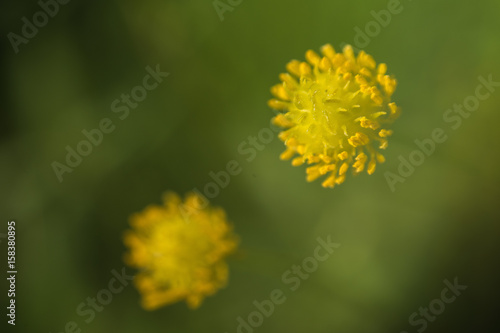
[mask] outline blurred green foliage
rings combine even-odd
[[[0,143],[1,232],[5,232],[7,219],[17,221],[18,244],[17,325],[12,331],[62,332],[67,322],[75,321],[83,332],[236,332],[238,315],[246,318],[254,309],[253,300],[266,300],[273,289],[282,288],[288,299],[254,332],[416,332],[407,317],[439,296],[445,279],[455,278],[470,287],[433,322],[429,322],[428,332],[482,332],[495,323],[498,312],[499,197],[498,146],[500,139],[500,90],[495,92],[454,131],[443,120],[443,112],[474,93],[480,75],[500,81],[499,2],[495,0],[476,2],[434,1],[401,1],[402,11],[370,41],[365,50],[379,62],[384,62],[400,82],[393,99],[402,107],[402,117],[394,123],[386,160],[372,176],[360,175],[331,190],[305,181],[304,167],[294,167],[278,158],[284,146],[276,137],[249,163],[237,146],[270,124],[269,91],[290,59],[303,59],[304,52],[329,42],[337,48],[343,43],[353,43],[356,27],[362,29],[374,19],[370,12],[387,9],[387,1],[283,1],[244,0],[220,20],[211,0],[93,1],[70,1],[15,54],[7,36],[11,31],[20,35],[23,15],[29,18],[41,8],[35,1],[19,1],[0,4],[1,30],[2,101]],[[182,194],[211,182],[208,172],[221,170],[234,158],[244,169],[210,202],[225,209],[242,241],[240,253],[232,259],[229,285],[192,312],[183,302],[150,313],[139,308],[137,290],[128,286],[88,324],[75,312],[78,305],[107,286],[113,269],[121,271],[124,248],[121,239],[129,215],[157,202],[166,189]],[[416,147],[414,140],[428,138],[435,127],[444,128],[449,138],[392,193],[383,174],[397,171],[400,155],[407,157]],[[111,118],[116,128],[60,183],[51,165],[55,160],[64,163],[67,145],[74,147],[85,138],[80,131],[95,129],[103,118]],[[329,236],[342,246],[293,292],[282,282],[282,273],[312,254],[318,237]],[[111,110],[111,102],[141,83],[147,66],[157,66],[171,74],[122,120]]]

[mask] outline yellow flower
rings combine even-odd
[[[328,174],[322,185],[327,188],[343,182],[350,167],[355,175],[366,169],[368,174],[373,174],[377,163],[383,163],[385,159],[379,150],[386,148],[388,144],[387,137],[393,133],[385,127],[390,124],[399,116],[400,110],[390,99],[396,88],[396,79],[386,74],[387,66],[382,63],[377,66],[373,58],[362,50],[356,57],[351,46],[345,46],[342,53],[336,53],[331,45],[322,46],[322,57],[310,49],[305,55],[307,62],[293,60],[287,64],[288,73],[280,74],[281,83],[272,87],[271,92],[276,98],[269,101],[269,106],[277,110],[284,111],[273,118],[273,123],[286,129],[278,135],[288,148],[281,154],[280,159],[289,159],[298,154],[292,161],[292,165],[297,166],[306,163],[311,165],[306,170],[308,181],[312,181],[323,175]]]
[[[125,257],[126,263],[141,270],[133,280],[142,297],[141,303],[144,309],[153,310],[161,306],[185,300],[190,308],[197,308],[205,297],[213,294],[219,289],[225,286],[228,278],[228,267],[224,259],[236,249],[238,241],[226,219],[225,212],[220,208],[213,208],[204,203],[199,195],[192,193],[187,195],[184,203],[175,193],[167,193],[164,197],[164,206],[150,205],[140,213],[131,216],[130,223],[133,229],[126,232],[123,240],[130,250]]]

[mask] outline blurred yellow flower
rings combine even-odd
[[[289,159],[298,154],[292,161],[292,165],[297,166],[305,162],[311,165],[306,170],[308,181],[312,181],[323,175],[328,174],[322,185],[327,188],[344,182],[347,170],[351,167],[355,175],[366,169],[368,174],[375,172],[376,164],[384,162],[384,156],[380,153],[380,149],[385,149],[388,144],[387,138],[393,132],[384,127],[390,124],[399,116],[400,110],[390,99],[396,88],[396,79],[386,74],[387,66],[382,63],[377,66],[373,58],[362,50],[356,57],[351,46],[345,46],[342,53],[336,53],[332,46],[328,44],[322,47],[322,57],[310,49],[305,55],[307,62],[293,60],[287,64],[288,73],[280,74],[281,83],[272,87],[271,92],[276,98],[269,101],[269,106],[277,110],[284,111],[273,118],[273,123],[284,128],[279,137],[288,148],[281,154],[280,159]]]
[[[134,281],[137,288],[142,295],[141,303],[144,309],[153,310],[161,306],[185,300],[190,308],[197,308],[205,297],[213,294],[219,289],[225,286],[228,278],[228,267],[224,259],[236,249],[238,241],[226,219],[225,212],[219,208],[213,208],[204,203],[199,195],[192,193],[187,195],[184,203],[175,193],[166,193],[163,206],[151,205],[139,213],[132,216],[130,222],[132,229],[125,232],[124,241],[129,250],[125,257],[127,264],[140,270]]]

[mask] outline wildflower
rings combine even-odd
[[[356,57],[350,44],[343,48],[343,53],[336,53],[332,46],[328,44],[321,48],[322,56],[309,49],[305,55],[307,62],[293,60],[286,65],[288,72],[280,74],[281,83],[272,87],[271,92],[276,98],[270,100],[268,104],[272,108],[283,112],[273,118],[273,123],[285,129],[278,137],[286,144],[286,149],[279,158],[286,160],[298,155],[292,159],[292,165],[298,166],[304,163],[311,165],[306,170],[308,181],[312,181],[323,175],[328,175],[321,185],[324,187],[333,187],[344,182],[348,169],[352,169],[353,174],[358,174],[364,170],[371,175],[375,170],[376,164],[385,162],[384,156],[379,152],[388,146],[388,138],[393,132],[385,127],[390,124],[399,116],[400,110],[390,99],[396,88],[396,80],[391,76],[386,74],[388,68],[383,62],[377,66],[373,58],[362,50]]]
[[[133,215],[130,220],[132,228],[125,233],[124,242],[130,250],[125,257],[126,264],[141,269],[133,281],[142,296],[141,304],[145,310],[153,310],[161,306],[185,300],[190,308],[197,308],[205,297],[213,294],[219,289],[225,286],[228,278],[228,267],[224,259],[237,248],[237,239],[226,219],[225,212],[220,208],[213,208],[209,206],[204,206],[200,196],[193,193],[187,195],[184,203],[175,193],[167,193],[164,197],[164,202],[162,206],[152,205],[146,208],[140,213]]]

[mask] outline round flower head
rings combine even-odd
[[[297,166],[306,163],[310,165],[306,170],[308,181],[312,181],[323,175],[328,175],[321,185],[327,188],[343,182],[350,167],[355,175],[366,169],[368,174],[375,172],[376,164],[384,162],[384,158],[380,151],[388,146],[387,137],[393,133],[386,126],[390,124],[398,117],[400,110],[390,99],[396,88],[396,79],[386,74],[387,66],[382,63],[377,66],[373,58],[362,50],[356,57],[351,46],[345,46],[342,53],[336,53],[331,45],[322,46],[322,57],[310,49],[305,55],[307,62],[293,60],[287,64],[288,73],[280,74],[281,83],[272,87],[271,92],[276,98],[269,101],[269,106],[277,110],[284,111],[273,118],[273,123],[286,129],[278,135],[288,148],[281,154],[280,159],[289,159],[298,154],[292,161],[292,165]]]
[[[224,211],[219,208],[212,208],[198,195],[193,193],[188,194],[184,202],[174,193],[166,193],[163,206],[150,205],[142,212],[131,216],[130,223],[133,229],[126,232],[123,240],[130,250],[125,257],[126,263],[141,270],[133,280],[142,297],[141,305],[149,311],[161,306],[185,300],[190,308],[197,308],[205,297],[213,294],[219,289],[225,286],[228,278],[228,269],[225,258],[237,248],[237,239],[226,219]]]

